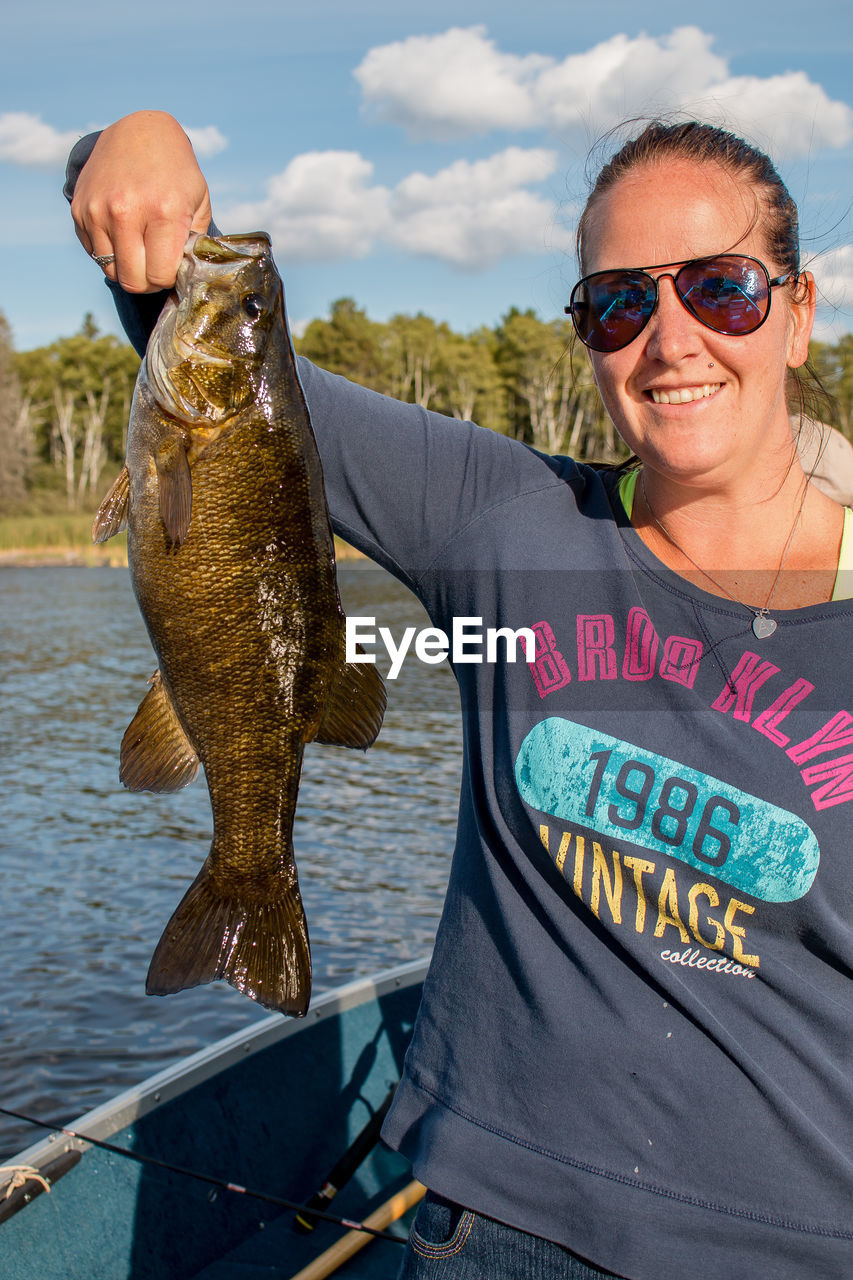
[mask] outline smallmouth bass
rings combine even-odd
[[[213,809],[214,835],[208,858],[164,930],[151,961],[145,989],[159,996],[222,978],[267,1008],[301,1016],[308,1008],[311,979],[310,947],[293,851],[292,832],[304,746],[310,740],[366,749],[380,732],[386,692],[374,665],[345,662],[345,621],[337,590],[333,544],[318,454],[286,324],[283,290],[265,233],[190,237],[171,297],[151,336],[134,392],[125,465],[96,516],[92,537],[101,542],[126,526],[132,585],[160,665],[121,745],[120,779],[132,790],[174,791],[190,782],[202,763]]]

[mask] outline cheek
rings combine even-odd
[[[613,356],[606,357],[597,352],[589,351],[594,381],[600,392],[604,396],[605,389],[611,385],[613,380]]]
[[[606,355],[594,352],[590,353],[593,377],[605,406],[613,418],[618,412],[618,407],[627,397],[627,380],[633,368],[633,361],[625,356],[626,348],[623,351]]]
[[[755,335],[742,341],[749,344],[742,351],[734,350],[731,357],[733,366],[740,380],[758,395],[766,398],[768,402],[776,396],[780,387],[784,387],[787,379],[789,360],[795,346],[795,326],[786,314],[774,318],[773,314]]]

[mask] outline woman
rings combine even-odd
[[[805,362],[814,309],[814,281],[799,269],[795,207],[768,160],[730,135],[703,125],[652,125],[602,170],[579,225],[581,278],[570,305],[608,411],[641,467],[622,476],[534,452],[506,438],[380,397],[300,362],[337,530],[409,584],[445,631],[460,614],[537,634],[535,663],[457,664],[465,742],[457,845],[432,965],[403,1080],[384,1133],[432,1190],[418,1214],[403,1277],[627,1277],[631,1280],[682,1280],[700,1270],[750,1280],[839,1279],[853,1274],[853,1084],[849,1068],[853,1019],[853,897],[849,852],[853,727],[847,666],[853,609],[843,590],[845,511],[810,485],[798,463],[785,402],[792,371]],[[207,190],[183,133],[168,116],[140,112],[78,147],[71,161],[72,210],[84,245],[120,283],[119,308],[138,338],[156,310],[142,291],[172,284],[186,234],[209,224]]]

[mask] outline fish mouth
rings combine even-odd
[[[204,367],[231,368],[232,362],[187,341],[179,332],[172,317],[177,315],[177,305],[172,313],[161,318],[164,328],[172,328],[172,334],[163,333],[160,340],[151,342],[146,353],[145,369],[150,389],[157,403],[168,413],[190,423],[217,423],[232,415],[239,406],[220,406],[211,402],[199,380],[193,377],[193,372]],[[174,375],[178,369],[182,371],[181,386]],[[192,388],[194,395],[187,395],[187,388]]]
[[[239,411],[248,393],[248,384],[244,388],[236,364],[245,363],[228,346],[224,347],[211,340],[210,325],[196,323],[199,315],[198,289],[219,281],[227,285],[247,266],[253,262],[263,269],[263,259],[271,260],[271,244],[265,232],[227,236],[193,233],[188,237],[174,290],[168,296],[146,354],[146,375],[154,398],[165,411],[191,424],[219,424]],[[235,396],[233,402],[222,403],[222,396]]]
[[[194,368],[201,366],[229,369],[232,364],[231,358],[220,349],[187,337],[182,324],[181,305],[186,292],[177,287],[168,296],[160,315],[155,333],[147,348],[145,362],[146,373],[149,385],[156,400],[165,411],[192,423],[220,422],[235,410],[212,404],[198,381],[192,377]],[[182,370],[184,387],[180,386],[173,375],[178,368]],[[191,386],[196,395],[187,396],[185,386]]]
[[[231,357],[218,348],[197,340],[189,341],[176,323],[172,339],[172,349],[177,358],[175,364],[202,360],[206,364],[224,368],[230,366],[232,362]]]

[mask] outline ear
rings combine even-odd
[[[791,368],[797,368],[803,365],[808,357],[809,343],[814,323],[816,303],[816,288],[813,273],[804,270],[797,278],[791,287],[792,295],[789,305],[789,320],[787,366]]]

